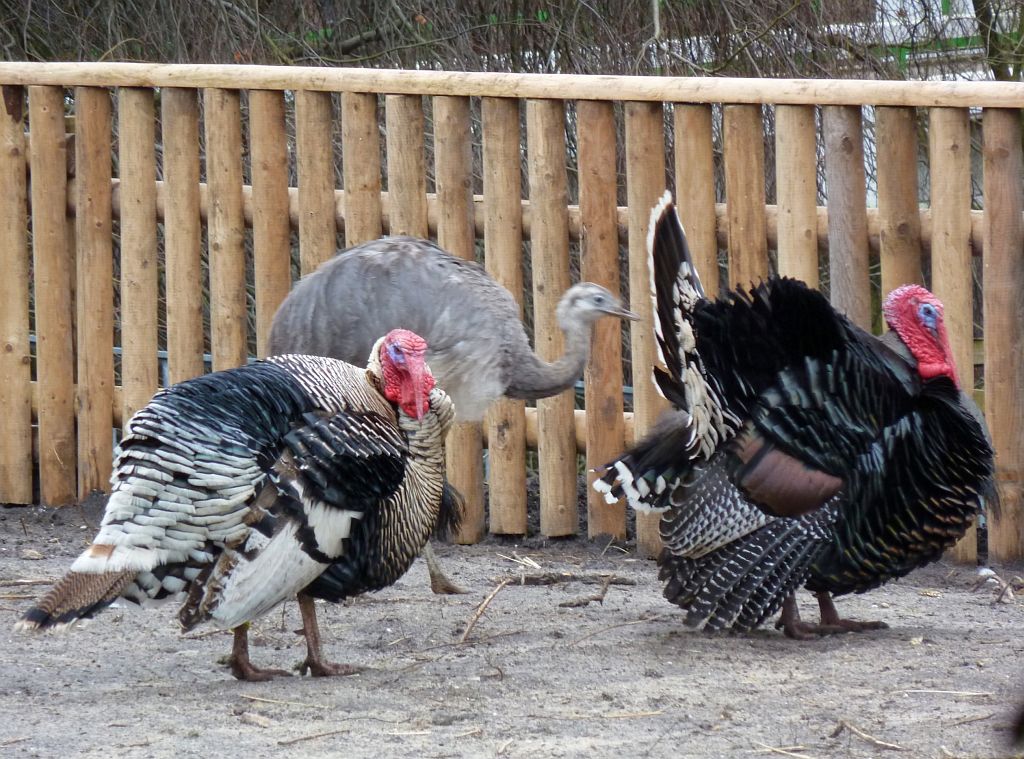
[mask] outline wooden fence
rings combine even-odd
[[[750,282],[774,269],[819,284],[819,254],[827,254],[831,299],[860,324],[872,325],[871,265],[878,255],[882,289],[922,279],[922,263],[944,303],[964,387],[974,387],[972,253],[983,256],[984,404],[998,454],[1003,510],[988,521],[992,556],[1018,559],[1024,552],[1021,528],[1024,461],[1024,203],[1020,114],[1024,86],[1012,84],[590,77],[344,69],[176,65],[0,63],[3,105],[0,115],[0,338],[0,502],[62,504],[107,485],[113,432],[158,386],[158,349],[165,346],[170,382],[200,374],[208,348],[214,370],[244,363],[252,309],[257,350],[262,352],[273,311],[291,286],[292,230],[297,231],[300,270],[308,273],[343,246],[388,234],[434,235],[451,252],[470,259],[482,238],[487,269],[518,296],[524,292],[524,241],[530,241],[537,351],[549,358],[562,350],[553,312],[578,242],[583,277],[632,293],[632,307],[645,317],[631,326],[632,412],[624,415],[620,324],[600,322],[585,380],[585,411],[574,409],[571,391],[526,410],[522,402],[501,401],[483,430],[462,426],[449,443],[453,479],[467,495],[471,510],[460,541],[476,542],[485,530],[481,444],[489,446],[489,529],[503,534],[526,531],[526,448],[539,446],[540,530],[553,537],[577,531],[577,451],[585,452],[587,468],[605,462],[650,427],[665,406],[648,378],[654,357],[644,246],[649,210],[667,186],[673,188],[706,284],[717,289],[719,250],[728,250],[728,282]],[[878,146],[877,208],[866,207],[863,106],[872,106]],[[590,533],[625,534],[626,513],[587,494]],[[983,124],[983,210],[971,210],[971,125]],[[766,204],[765,113],[774,115],[775,204]],[[918,207],[918,151],[927,155],[931,207]],[[657,545],[656,521],[638,517],[639,544],[650,553]],[[819,147],[823,145],[828,205],[818,206]],[[341,190],[333,161],[340,131]]]

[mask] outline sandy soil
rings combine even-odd
[[[328,657],[369,667],[360,675],[334,679],[288,678],[257,684],[235,682],[222,664],[231,644],[227,633],[180,636],[171,606],[149,612],[114,607],[66,635],[26,636],[11,632],[11,624],[46,584],[27,584],[59,576],[94,532],[97,510],[20,508],[0,512],[0,756],[239,756],[466,757],[987,757],[1008,755],[1007,730],[1014,707],[1024,696],[1022,603],[996,603],[994,589],[973,590],[974,569],[940,564],[868,595],[843,600],[839,608],[847,615],[886,620],[891,630],[796,643],[769,629],[749,636],[709,635],[684,630],[679,610],[662,600],[654,566],[624,550],[586,541],[492,540],[473,547],[439,547],[443,564],[452,576],[472,591],[463,596],[432,597],[421,561],[395,587],[342,606],[320,607]],[[262,666],[292,667],[303,657],[296,606],[290,602],[254,627],[253,659]],[[506,577],[513,580],[496,594],[463,643],[459,640],[478,606]],[[517,582],[544,573],[570,573],[571,581],[532,585]],[[586,602],[610,572],[615,578],[602,603]],[[1021,568],[997,568],[1007,578]]]

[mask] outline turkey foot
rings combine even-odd
[[[851,632],[860,632],[884,629],[888,629],[888,625],[881,621],[860,621],[841,618],[835,606],[830,593],[822,591],[815,594],[819,603],[820,617],[819,634],[833,634]]]
[[[424,545],[420,555],[427,561],[431,589],[434,594],[444,595],[463,594],[467,594],[470,592],[462,588],[454,583],[445,575],[429,542]]]
[[[844,633],[888,629],[888,625],[880,621],[864,621],[841,619],[829,592],[815,593],[819,603],[821,619],[819,624],[802,622],[796,603],[795,596],[791,595],[785,599],[780,617],[776,625],[776,629],[782,628],[787,637],[798,640],[808,640],[820,636]]]
[[[810,640],[819,637],[817,630],[819,626],[812,623],[808,623],[801,620],[795,597],[792,593],[786,597],[783,603],[782,611],[779,619],[775,624],[776,629],[783,629],[785,636],[795,640]]]
[[[234,677],[240,680],[254,682],[264,682],[279,676],[291,676],[288,671],[276,669],[259,669],[252,665],[249,655],[247,634],[249,622],[232,629],[234,637],[232,651],[228,663]]]
[[[305,637],[307,645],[307,656],[298,669],[303,676],[308,672],[312,677],[346,676],[355,674],[364,670],[364,667],[328,662],[323,659],[321,651],[321,638],[316,616],[315,603],[313,597],[300,592],[297,597],[303,625],[301,632]]]

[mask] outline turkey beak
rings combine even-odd
[[[407,366],[409,376],[408,381],[403,387],[403,393],[402,404],[408,414],[419,421],[425,413],[424,378],[426,370],[423,361],[410,361]]]

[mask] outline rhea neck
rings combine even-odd
[[[509,383],[504,395],[512,398],[531,399],[552,396],[572,386],[583,371],[589,355],[593,323],[586,323],[578,318],[568,318],[560,315],[559,321],[564,337],[564,354],[553,362],[545,362],[527,345],[524,351],[510,354],[509,359],[515,363],[507,368]]]

